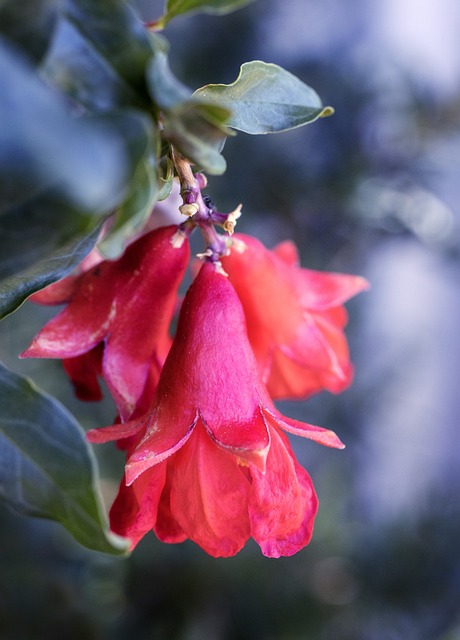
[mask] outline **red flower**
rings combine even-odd
[[[80,396],[95,400],[98,394],[97,375],[100,369],[117,405],[122,419],[130,418],[134,410],[149,376],[157,378],[171,343],[168,331],[175,307],[178,288],[189,260],[189,245],[185,238],[181,247],[173,247],[171,242],[177,227],[169,226],[152,231],[130,245],[119,260],[101,262],[72,281],[63,289],[72,293],[69,304],[40,331],[22,357],[39,357],[62,358]]]
[[[89,432],[88,436],[92,443],[131,437],[124,481],[111,511],[111,526],[115,532],[130,537],[134,546],[150,528],[164,541],[175,542],[190,538],[213,556],[230,556],[239,551],[251,535],[267,556],[292,555],[310,541],[317,502],[313,486],[308,475],[297,463],[281,428],[329,446],[341,448],[342,444],[333,432],[284,417],[274,407],[261,380],[257,364],[247,338],[243,309],[231,284],[211,263],[205,263],[187,294],[182,307],[175,339],[162,371],[150,411],[138,420]]]
[[[362,277],[331,273],[325,273],[299,268],[296,246],[291,242],[284,242],[270,252],[257,239],[236,233],[237,243],[233,246],[230,255],[222,258],[222,265],[239,296],[246,316],[249,339],[257,360],[265,383],[272,398],[293,398],[306,397],[325,388],[337,394],[351,383],[352,371],[347,344],[343,329],[347,321],[347,314],[342,304],[349,298],[368,287],[367,281]]]

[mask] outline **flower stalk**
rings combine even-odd
[[[194,174],[191,165],[177,150],[172,149],[172,157],[180,183],[180,194],[183,202],[179,207],[179,211],[188,218],[181,226],[190,231],[198,226],[205,242],[205,252],[198,254],[198,257],[220,265],[220,258],[229,252],[228,236],[232,235],[237,221],[241,215],[242,204],[240,204],[230,213],[219,212],[210,198],[201,192],[207,185],[207,178],[202,172]],[[217,233],[215,226],[220,227],[226,232],[227,236],[223,236]]]

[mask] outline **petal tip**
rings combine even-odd
[[[371,289],[371,283],[364,277],[360,276],[356,276],[357,283],[357,287],[359,287],[358,291],[365,291]]]
[[[125,468],[125,476],[126,486],[129,486],[143,473],[159,462],[160,461],[153,456],[145,456],[134,461],[132,455],[127,462]]]
[[[21,359],[37,357],[39,356],[36,353],[36,349],[34,346],[34,342],[32,342],[28,348],[27,348],[17,356],[19,357],[17,358]]]

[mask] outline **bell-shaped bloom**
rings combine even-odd
[[[317,501],[312,483],[308,475],[297,463],[281,429],[309,438],[328,446],[342,448],[342,444],[333,432],[282,416],[275,408],[260,377],[258,366],[247,338],[244,314],[241,304],[230,282],[210,263],[205,263],[186,295],[181,309],[175,339],[161,373],[150,410],[137,420],[87,432],[91,442],[100,442],[130,438],[125,477],[111,512],[111,525],[115,532],[130,537],[134,546],[148,530],[153,529],[161,540],[174,543],[189,538],[213,556],[230,556],[240,550],[251,535],[267,556],[291,555],[307,544],[311,536]]]
[[[299,268],[296,246],[287,240],[273,250],[266,249],[262,243],[250,236],[235,234],[235,243],[229,255],[222,258],[222,265],[239,297],[246,316],[249,340],[259,365],[262,377],[272,398],[304,398],[323,389],[338,393],[350,384],[353,372],[346,339],[343,329],[347,321],[347,315],[343,305],[346,300],[368,287],[367,280],[358,276],[322,272]]]
[[[101,371],[123,420],[131,416],[149,377],[157,377],[170,348],[169,326],[175,310],[178,289],[188,263],[190,251],[186,238],[179,247],[173,241],[177,227],[171,226],[155,230],[143,236],[129,246],[117,261],[102,261],[69,283],[72,290],[68,305],[40,331],[22,357],[43,357],[63,359],[65,367],[74,382],[79,398],[98,399],[97,375]]]

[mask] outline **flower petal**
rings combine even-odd
[[[293,266],[299,266],[300,262],[298,250],[294,242],[286,240],[279,243],[274,247],[273,246],[272,252],[281,260],[287,264]]]
[[[146,428],[147,420],[146,417],[124,423],[118,423],[105,427],[88,430],[86,433],[86,437],[88,441],[95,444],[99,444],[133,437],[141,433],[142,430]]]
[[[174,473],[171,490],[171,511],[187,536],[213,557],[226,557],[234,555],[243,547],[249,536],[249,523],[247,509],[247,497],[250,484],[232,455],[215,446],[206,433],[200,422],[187,444],[176,454],[174,462]]]
[[[102,363],[103,343],[99,343],[98,345],[88,352],[76,357],[64,359],[62,364],[74,387],[76,397],[84,401],[98,401],[102,399],[102,393],[98,379],[102,372]]]
[[[170,497],[172,482],[174,471],[174,458],[170,458],[166,463],[167,467],[166,480],[158,506],[157,519],[154,527],[154,531],[159,540],[166,543],[179,543],[186,540],[187,536],[177,521],[172,514],[170,504]]]
[[[124,287],[117,292],[117,316],[111,327],[107,338],[103,364],[104,377],[117,404],[122,419],[128,419],[134,410],[144,388],[152,362],[156,361],[162,367],[171,345],[169,334],[169,325],[174,314],[178,289],[187,265],[190,253],[188,240],[179,247],[173,247],[171,241],[178,227],[170,226],[153,231],[142,237],[130,246],[123,257],[123,275],[129,271],[130,276]]]
[[[274,363],[267,383],[267,387],[270,395],[273,400],[307,397],[322,390],[326,389],[334,393],[338,393],[346,388],[351,382],[353,375],[353,366],[349,363],[344,365],[345,369],[341,372],[340,376],[333,376],[327,371],[311,369],[306,368],[300,364],[286,356],[281,350],[277,350],[274,355]]]
[[[118,534],[130,538],[131,542],[131,548],[134,548],[142,537],[153,528],[157,518],[158,506],[166,478],[166,464],[161,464],[152,468],[141,476],[137,481],[128,487],[123,479],[121,483],[118,494],[110,510],[110,521],[111,529]]]
[[[364,278],[359,276],[329,272],[323,272],[306,269],[300,269],[296,271],[297,281],[297,286],[300,303],[305,309],[316,310],[323,310],[339,306],[355,295],[369,288],[369,282]]]
[[[311,479],[306,472],[296,461],[286,437],[274,428],[271,433],[272,442],[267,461],[267,469],[265,474],[251,467],[252,484],[249,494],[248,503],[251,535],[260,546],[263,554],[268,557],[291,556],[304,547],[311,539],[318,502]]]
[[[29,297],[29,301],[43,305],[55,305],[67,303],[73,296],[78,286],[79,274],[72,274],[51,284],[44,288],[34,293]]]
[[[251,420],[246,419],[240,423],[236,422],[230,422],[226,425],[219,424],[217,428],[211,428],[201,415],[202,422],[211,438],[221,447],[247,463],[251,463],[258,467],[262,472],[265,470],[266,459],[270,445],[268,429],[263,412],[258,406],[256,412]]]
[[[154,412],[149,415],[149,425],[145,435],[127,461],[125,469],[127,484],[131,484],[137,477],[151,467],[163,461],[181,448],[190,437],[198,419],[198,415],[190,416],[186,421],[175,420],[173,414],[169,420],[168,415],[164,416],[164,412]]]
[[[358,276],[314,271],[299,267],[295,245],[287,240],[270,251],[254,238],[235,233],[236,242],[230,254],[222,258],[222,264],[241,301],[247,321],[249,340],[258,363],[263,382],[267,385],[273,398],[304,397],[324,389],[334,392],[342,391],[351,382],[352,372],[346,339],[342,331],[347,321],[346,310],[341,306],[348,298],[369,287],[367,280]],[[292,371],[286,359],[292,360]]]
[[[104,378],[123,420],[129,419],[135,409],[153,366],[158,372],[161,368],[157,352],[161,352],[163,363],[171,342],[167,333],[152,334],[152,316],[144,311],[141,315],[143,321],[138,318],[128,318],[128,322],[121,321],[114,332],[109,337],[106,343],[102,365]],[[166,311],[164,317],[168,317]]]
[[[240,452],[256,451],[259,459],[265,458],[269,444],[269,438],[266,425],[259,408],[259,371],[247,337],[244,313],[237,295],[227,278],[217,272],[212,264],[206,263],[201,269],[184,302],[175,342],[181,341],[183,361],[187,352],[187,381],[195,396],[197,404],[206,426],[211,435],[221,446]]]
[[[341,449],[345,448],[345,446],[333,431],[286,417],[281,414],[272,406],[270,410],[264,407],[264,413],[268,421],[273,427],[282,429],[296,435],[310,439],[325,446]]]
[[[103,257],[96,248],[93,248],[87,256],[80,262],[72,273],[65,277],[55,282],[36,292],[29,297],[29,300],[35,303],[43,305],[56,305],[69,302],[78,288],[81,275],[89,270],[96,265],[103,261]]]
[[[35,337],[30,346],[19,357],[69,358],[78,356],[94,348],[105,337],[114,309],[110,295],[92,296],[86,291],[78,291],[71,304],[61,311],[58,315],[51,319]]]
[[[273,399],[307,396],[325,389],[337,394],[349,386],[352,380],[353,368],[349,360],[349,353],[346,338],[339,326],[328,321],[328,317],[305,313],[305,322],[299,326],[295,339],[290,345],[282,345],[273,352],[272,366],[267,383],[268,390]],[[343,316],[344,314],[333,314],[329,311],[323,315]],[[338,308],[337,311],[345,311]]]

